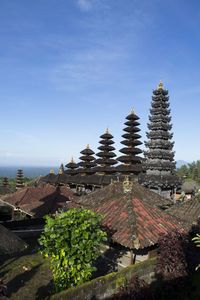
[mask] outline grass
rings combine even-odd
[[[6,277],[5,284],[7,284],[8,291],[8,295],[9,299],[18,300],[26,299],[27,300],[40,300],[44,299],[50,295],[50,291],[53,291],[53,286],[52,273],[50,269],[50,265],[48,259],[44,259],[38,251],[37,253],[25,253],[8,259],[3,262],[0,267],[0,278]]]

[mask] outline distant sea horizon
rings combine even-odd
[[[51,166],[40,166],[20,166],[20,167],[23,171],[24,178],[25,177],[34,178],[40,176],[40,175],[44,176],[50,173],[50,170],[53,169],[55,173],[58,173],[59,167]],[[16,178],[17,172],[17,170],[20,168],[16,166],[0,166],[0,177]]]
[[[48,174],[49,174],[51,169],[57,174],[59,170],[59,167],[57,166],[20,166],[21,170],[22,168],[24,177],[34,178],[40,176],[40,175],[44,176]],[[19,167],[19,166],[0,166],[0,177],[16,178],[17,171]],[[189,163],[183,160],[177,160],[176,168],[180,168],[183,164],[187,164]]]

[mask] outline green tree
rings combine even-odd
[[[188,163],[187,165],[183,165],[179,168],[177,168],[176,172],[179,177],[184,178],[185,175],[188,174],[188,176],[186,180],[193,180],[194,176],[195,169],[199,170],[198,171],[199,177],[200,175],[200,160],[195,161],[197,162],[193,161],[192,163]]]
[[[73,208],[53,218],[49,216],[46,216],[46,224],[42,235],[39,240],[39,243],[42,247],[42,252],[46,257],[50,257],[55,286],[57,291],[81,284],[90,279],[92,272],[96,269],[93,265],[94,262],[100,254],[100,242],[107,240],[106,232],[102,231],[101,222],[104,216],[97,215],[92,211],[83,208],[79,209]]]

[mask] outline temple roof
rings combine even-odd
[[[135,114],[132,108],[131,112],[132,113],[125,118],[129,121],[124,124],[129,126],[123,129],[126,133],[121,136],[125,139],[120,143],[127,146],[119,150],[121,153],[126,154],[117,158],[117,160],[123,163],[123,164],[116,167],[117,172],[126,173],[124,174],[132,173],[136,175],[141,171],[142,171],[142,167],[140,166],[141,162],[140,157],[136,156],[141,153],[142,153],[142,150],[135,147],[143,143],[138,140],[141,136],[135,133],[140,131],[140,129],[136,126],[140,124],[140,123],[135,121],[140,119]]]
[[[105,133],[99,137],[102,139],[111,139],[114,137],[109,133]]]
[[[101,139],[99,143],[103,145],[104,146],[99,146],[98,149],[101,150],[103,150],[95,154],[97,155],[95,156],[100,157],[94,161],[101,166],[94,167],[95,172],[100,172],[101,174],[105,173],[106,174],[110,174],[115,172],[114,168],[109,167],[118,163],[117,162],[115,159],[112,159],[117,155],[111,151],[116,149],[112,146],[109,145],[114,144],[114,143],[112,140],[113,136],[109,133],[108,129],[106,129],[106,133],[100,136]]]
[[[166,233],[173,229],[180,231],[186,228],[180,221],[161,210],[161,206],[164,205],[172,204],[172,202],[163,198],[157,194],[142,186],[136,182],[131,182],[132,186],[129,194],[127,195],[124,190],[124,184],[120,182],[113,182],[108,186],[85,196],[73,199],[70,206],[78,207],[83,206],[90,209],[93,207],[94,211],[104,215],[105,217],[103,224],[109,227],[114,233],[112,237],[112,240],[128,248],[144,248],[153,245],[157,242],[160,233]],[[134,227],[134,231],[130,229]]]
[[[198,191],[200,188],[200,184],[199,186],[196,182],[190,181],[185,181],[180,187],[177,191],[177,193],[185,192],[186,193],[191,194],[195,191]]]
[[[18,253],[25,250],[27,248],[27,244],[21,239],[12,232],[0,224],[0,256],[6,255],[10,255]],[[3,298],[6,299],[6,297],[1,297],[3,300]]]
[[[91,193],[84,196],[78,197],[73,199],[73,201],[82,205],[91,206],[89,207],[94,208],[105,203],[121,197],[122,196],[124,196],[124,187],[123,182],[118,182],[117,180],[117,176],[114,177],[116,177],[115,181],[113,181],[107,186],[97,191]],[[151,202],[153,206],[160,208],[164,206],[171,205],[173,204],[172,200],[164,198],[148,189],[144,187],[136,181],[132,183],[131,195],[142,200],[142,201]],[[110,177],[108,176],[98,176],[99,178],[106,177]],[[123,177],[123,181],[125,179],[124,175]],[[93,175],[91,176],[95,176],[97,175]]]
[[[20,190],[7,196],[2,200],[20,208],[24,211],[36,217],[42,217],[50,213],[52,214],[56,212],[60,208],[64,206],[66,202],[73,198],[75,195],[71,190],[64,186],[59,187],[55,187],[51,185],[47,184],[46,186],[42,187],[27,187]]]
[[[89,147],[89,143],[86,148],[87,149],[82,150],[80,153],[84,155],[80,157],[81,163],[80,161],[77,165],[81,167],[83,167],[76,170],[80,173],[86,174],[90,174],[95,173],[92,170],[93,167],[97,165],[96,164],[94,156],[93,157],[94,152]]]
[[[13,192],[10,187],[6,186],[0,186],[0,195],[5,195],[9,194]]]
[[[186,201],[182,203],[178,203],[167,209],[167,213],[168,213],[173,216],[175,216],[184,221],[185,222],[189,223],[191,225],[196,222],[197,222],[197,219],[200,218],[200,201],[197,196],[195,199],[191,199]]]
[[[163,175],[156,175],[150,174],[152,175],[142,174],[142,172],[139,176],[139,182],[146,186],[147,186],[150,188],[154,188],[154,187],[158,188],[160,187],[164,189],[170,189],[174,187],[178,187],[180,184],[180,178],[176,176],[177,175],[171,173]],[[160,169],[162,168],[161,166]]]
[[[121,164],[116,167],[116,171],[120,173],[131,174],[133,173],[137,175],[141,172],[142,172],[142,165],[139,163],[132,165]]]
[[[112,239],[122,245],[129,248],[136,248],[136,249],[148,247],[156,244],[159,238],[161,233],[166,234],[172,230],[176,230],[180,232],[184,231],[186,228],[182,222],[172,217],[163,211],[157,208],[152,206],[150,203],[148,204],[137,198],[130,198],[128,201],[124,195],[122,198],[116,199],[110,202],[96,208],[95,211],[105,216],[103,223],[104,226],[108,226],[114,233]],[[134,216],[135,214],[134,218],[129,218],[131,212]],[[131,231],[131,227],[133,227],[133,234]]]

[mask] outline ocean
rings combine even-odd
[[[25,166],[23,167],[19,167],[23,170],[23,174],[25,178],[26,177],[32,178],[37,177],[41,175],[45,176],[45,175],[49,174],[50,170],[53,169],[55,173],[58,173],[59,167],[32,167]],[[0,167],[0,177],[5,177],[3,176],[10,178],[15,178],[17,173],[18,167],[4,166],[5,167]]]

